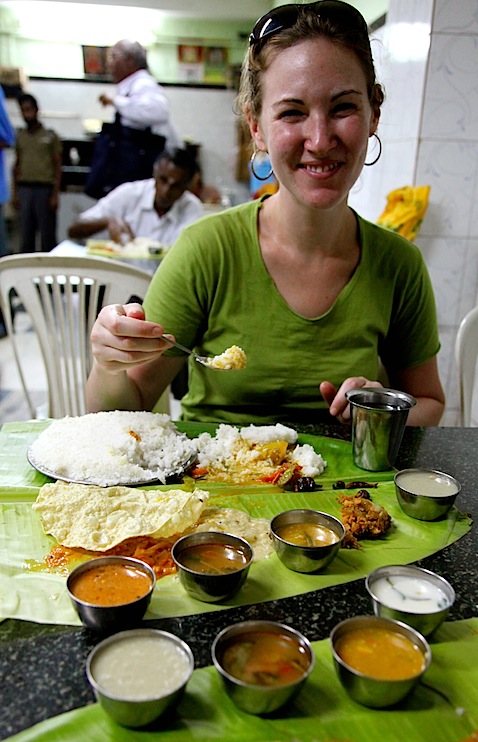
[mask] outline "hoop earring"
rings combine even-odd
[[[271,165],[270,170],[265,176],[261,175],[258,175],[254,169],[255,159],[258,154],[262,152],[263,155],[268,154],[259,150],[254,150],[250,160],[250,165],[252,173],[255,178],[260,181],[265,181],[269,179],[273,174],[273,170]]]
[[[368,162],[364,162],[365,167],[366,166],[371,166],[377,163],[381,156],[382,152],[382,145],[381,141],[379,137],[375,132],[373,135],[377,139],[379,148],[378,154],[375,159],[371,162],[367,163]]]

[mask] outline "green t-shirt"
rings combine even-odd
[[[233,344],[242,347],[247,355],[247,369],[227,372],[210,370],[189,359],[189,391],[182,401],[184,419],[235,423],[312,422],[327,406],[319,392],[319,384],[326,379],[337,387],[349,376],[362,375],[372,380],[378,377],[381,360],[386,369],[415,367],[437,354],[439,347],[434,297],[426,266],[417,247],[402,237],[357,217],[360,231],[361,259],[354,274],[333,305],[324,315],[312,320],[299,315],[287,305],[264,265],[258,240],[257,221],[261,201],[254,201],[202,219],[185,229],[158,269],[152,281],[144,303],[147,318],[158,322],[182,344],[208,356],[218,355]],[[173,349],[168,354],[177,355],[181,352]]]

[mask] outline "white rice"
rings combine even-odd
[[[245,476],[260,456],[259,451],[254,449],[254,444],[265,444],[282,439],[293,445],[299,436],[296,431],[281,424],[262,426],[251,425],[240,429],[226,424],[219,425],[215,437],[206,432],[191,440],[178,430],[167,415],[145,412],[112,411],[87,414],[79,417],[67,417],[54,421],[43,431],[32,445],[29,452],[30,461],[51,476],[69,481],[107,486],[119,484],[132,485],[157,480],[164,484],[168,476],[183,473],[185,466],[197,453],[198,466],[229,471],[232,459]],[[315,476],[323,472],[326,462],[309,444],[295,447],[289,458],[302,467],[304,476]],[[271,465],[261,461],[262,467]]]
[[[301,466],[302,470],[302,475],[308,477],[314,477],[323,472],[327,464],[326,463],[320,454],[316,453],[312,446],[309,443],[295,448],[291,455],[291,460]]]
[[[157,479],[164,484],[167,477],[184,470],[184,463],[196,453],[194,443],[184,434],[180,433],[167,415],[143,412],[113,411],[87,414],[79,417],[68,417],[53,421],[49,427],[43,431],[30,448],[30,458],[32,462],[54,473],[57,478],[108,486],[120,483],[131,484]]]
[[[244,440],[251,444],[269,443],[277,440],[286,441],[291,444],[296,443],[299,434],[293,429],[280,424],[273,425],[258,426],[252,425],[240,429],[240,437]]]
[[[253,465],[254,459],[259,457],[260,453],[253,448],[254,444],[264,444],[284,440],[293,445],[297,441],[298,435],[296,431],[281,424],[262,426],[251,425],[240,429],[231,425],[220,424],[214,437],[207,433],[200,434],[196,440],[196,447],[198,454],[198,465],[201,467],[227,470],[229,467],[228,460],[235,459],[245,467],[249,464]],[[304,476],[314,477],[322,473],[327,465],[321,455],[316,453],[311,445],[297,445],[289,458],[302,467]],[[251,448],[244,452],[244,441]]]

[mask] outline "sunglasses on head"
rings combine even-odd
[[[321,18],[334,22],[339,22],[364,33],[368,36],[367,24],[359,11],[349,4],[340,0],[318,0],[317,2],[302,4],[290,4],[281,6],[272,10],[260,18],[256,23],[249,37],[249,46],[258,49],[272,36],[283,30],[290,28],[296,23],[301,9],[311,9]]]

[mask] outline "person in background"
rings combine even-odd
[[[198,162],[196,160],[196,167],[190,184],[188,190],[199,198],[203,203],[214,204],[221,204],[221,192],[213,185],[208,183],[204,183],[201,168]]]
[[[150,410],[187,358],[168,344],[168,336],[203,355],[216,356],[235,343],[246,351],[247,367],[243,370],[220,372],[189,363],[189,389],[182,401],[183,419],[208,422],[303,424],[333,417],[342,422],[350,422],[350,408],[345,393],[351,389],[379,385],[381,364],[385,367],[389,385],[418,399],[407,420],[410,425],[437,425],[444,409],[444,396],[437,369],[439,345],[435,302],[429,276],[420,250],[406,239],[359,217],[348,205],[348,195],[365,165],[377,160],[367,149],[378,128],[383,91],[376,79],[366,22],[355,7],[337,0],[288,5],[271,10],[254,25],[243,65],[238,104],[249,126],[256,152],[266,152],[280,187],[276,193],[212,215],[185,229],[154,275],[143,304],[103,307],[91,332],[94,361],[87,392],[89,410],[127,409]]]
[[[20,222],[20,252],[35,252],[37,231],[41,240],[41,251],[48,252],[57,245],[56,231],[61,179],[61,164],[62,146],[60,138],[53,130],[45,128],[39,119],[39,109],[37,101],[32,95],[25,93],[17,98],[27,128],[17,131],[16,144],[16,158],[13,171],[14,192],[13,199],[13,206],[19,210]]]
[[[9,191],[4,152],[7,148],[13,147],[15,142],[15,132],[10,122],[6,109],[5,100],[5,95],[2,87],[0,84],[0,258],[8,254],[7,236],[4,218],[3,205],[9,201]]]
[[[199,199],[187,190],[194,172],[194,159],[184,150],[178,149],[171,153],[163,152],[154,165],[153,178],[120,185],[90,208],[81,214],[78,220],[70,226],[68,234],[72,238],[79,239],[89,237],[106,229],[110,238],[119,243],[125,243],[137,237],[146,237],[169,245],[175,241],[183,228],[203,215],[203,208]]]
[[[115,95],[104,93],[98,97],[103,106],[112,106],[115,110],[115,120],[113,124],[105,124],[97,140],[89,175],[85,187],[85,192],[95,198],[102,197],[122,183],[151,177],[154,162],[163,149],[171,151],[184,146],[170,120],[170,105],[163,89],[148,72],[146,50],[138,43],[124,38],[108,50],[107,59],[108,68],[117,87]]]
[[[6,229],[3,210],[3,206],[9,199],[9,193],[8,182],[5,163],[4,150],[13,146],[15,142],[15,133],[7,114],[5,103],[5,95],[2,87],[0,84],[0,258],[8,254],[8,246]],[[0,307],[0,339],[6,335],[6,330],[2,311]]]

